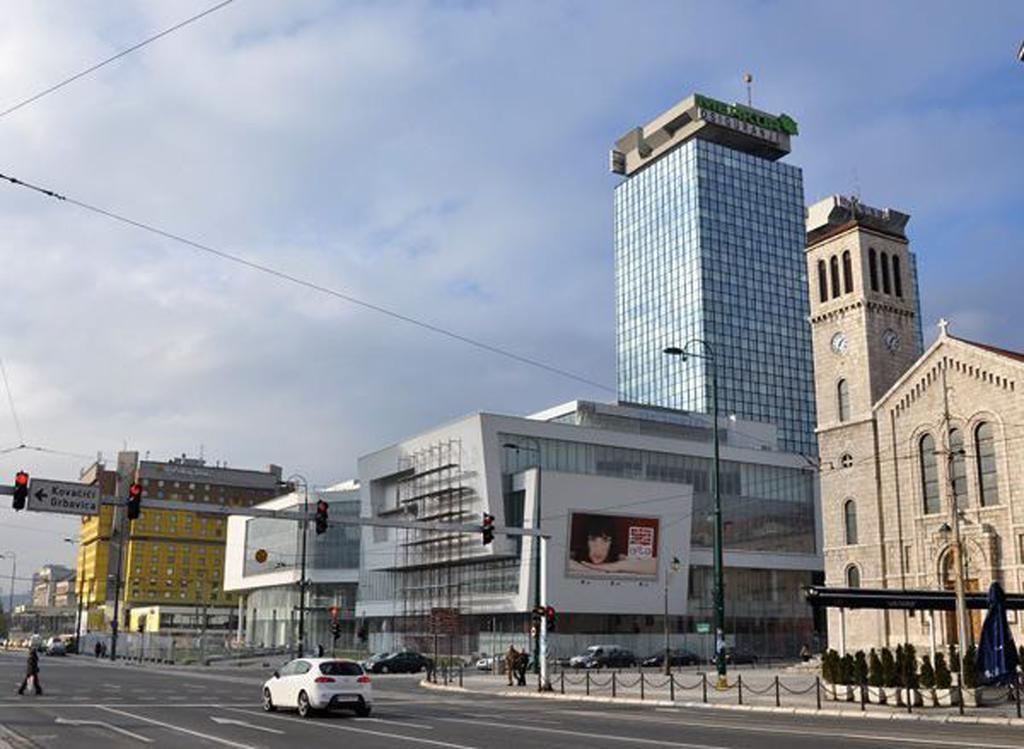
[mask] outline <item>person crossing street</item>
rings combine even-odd
[[[23,695],[29,680],[31,678],[36,695],[42,695],[43,693],[39,678],[39,659],[37,650],[33,647],[29,651],[26,669],[26,675],[18,691],[18,695]]]

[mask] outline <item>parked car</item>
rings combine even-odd
[[[568,665],[573,668],[582,668],[585,661],[602,654],[609,650],[618,649],[617,645],[592,645],[578,655],[574,656],[569,659]]]
[[[580,667],[587,669],[616,668],[630,668],[637,666],[637,658],[631,651],[617,646],[592,646],[580,661]]]
[[[263,709],[269,712],[282,708],[295,708],[301,717],[308,717],[316,711],[337,708],[353,709],[358,716],[365,717],[370,715],[372,708],[372,695],[371,680],[360,664],[353,661],[321,658],[304,658],[291,661],[276,671],[263,685],[262,696]]]
[[[484,655],[475,662],[476,669],[480,671],[493,671],[495,666],[495,656],[490,656]]]
[[[413,651],[402,651],[389,654],[373,663],[368,670],[372,673],[416,673],[428,670],[432,667],[432,660],[421,654]]]
[[[689,651],[682,649],[673,649],[670,655],[670,665],[674,667],[699,665],[701,658],[697,655]],[[660,651],[646,658],[642,661],[641,665],[645,667],[663,667],[665,658],[665,651]]]
[[[361,665],[368,671],[370,671],[373,664],[378,661],[391,655],[391,652],[386,651],[373,654],[363,661]]]
[[[60,638],[54,637],[48,640],[45,650],[46,655],[51,656],[62,656],[66,655],[67,650],[63,641]]]
[[[754,652],[739,650],[730,647],[726,648],[725,657],[727,664],[736,665],[749,665],[756,666],[758,662],[758,657]]]

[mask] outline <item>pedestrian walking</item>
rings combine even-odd
[[[526,675],[529,665],[529,655],[526,651],[519,653],[516,663],[516,676],[518,686],[527,686]]]
[[[94,649],[95,658],[100,658],[103,650],[101,642],[97,641],[95,644]]]
[[[324,651],[325,652],[323,644],[318,643],[317,648],[317,657],[321,659],[324,655]]]
[[[33,683],[35,694],[39,696],[43,694],[39,678],[39,659],[37,650],[34,648],[30,648],[28,658],[25,677],[18,690],[18,695],[23,695],[30,678]]]
[[[516,650],[513,645],[510,645],[504,659],[505,670],[507,677],[507,686],[513,686],[513,675],[515,671],[519,654]]]

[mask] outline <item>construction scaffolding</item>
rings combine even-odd
[[[395,590],[401,613],[395,629],[407,648],[433,653],[435,664],[445,655],[450,659],[471,649],[463,625],[463,573],[469,545],[473,539],[465,533],[441,533],[415,529],[403,529],[399,533],[394,562]],[[471,516],[471,488],[464,486],[461,439],[450,439],[440,441],[399,459],[398,469],[405,474],[398,484],[398,511],[421,522],[467,523]]]

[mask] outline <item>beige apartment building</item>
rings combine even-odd
[[[1021,486],[1024,451],[1024,354],[956,337],[947,321],[940,321],[940,336],[927,351],[922,351],[915,261],[905,231],[908,214],[871,208],[836,195],[808,208],[807,260],[816,387],[826,586],[833,587],[933,590],[953,589],[951,507],[959,507],[966,590],[983,592],[996,580],[1009,592],[1024,591],[1024,493]],[[830,609],[828,620],[830,646],[853,649],[912,642],[920,648],[949,645],[959,640],[953,613]],[[1024,618],[1010,612],[1011,627],[1019,641],[1024,640]],[[971,613],[971,635],[977,640],[983,611]]]

